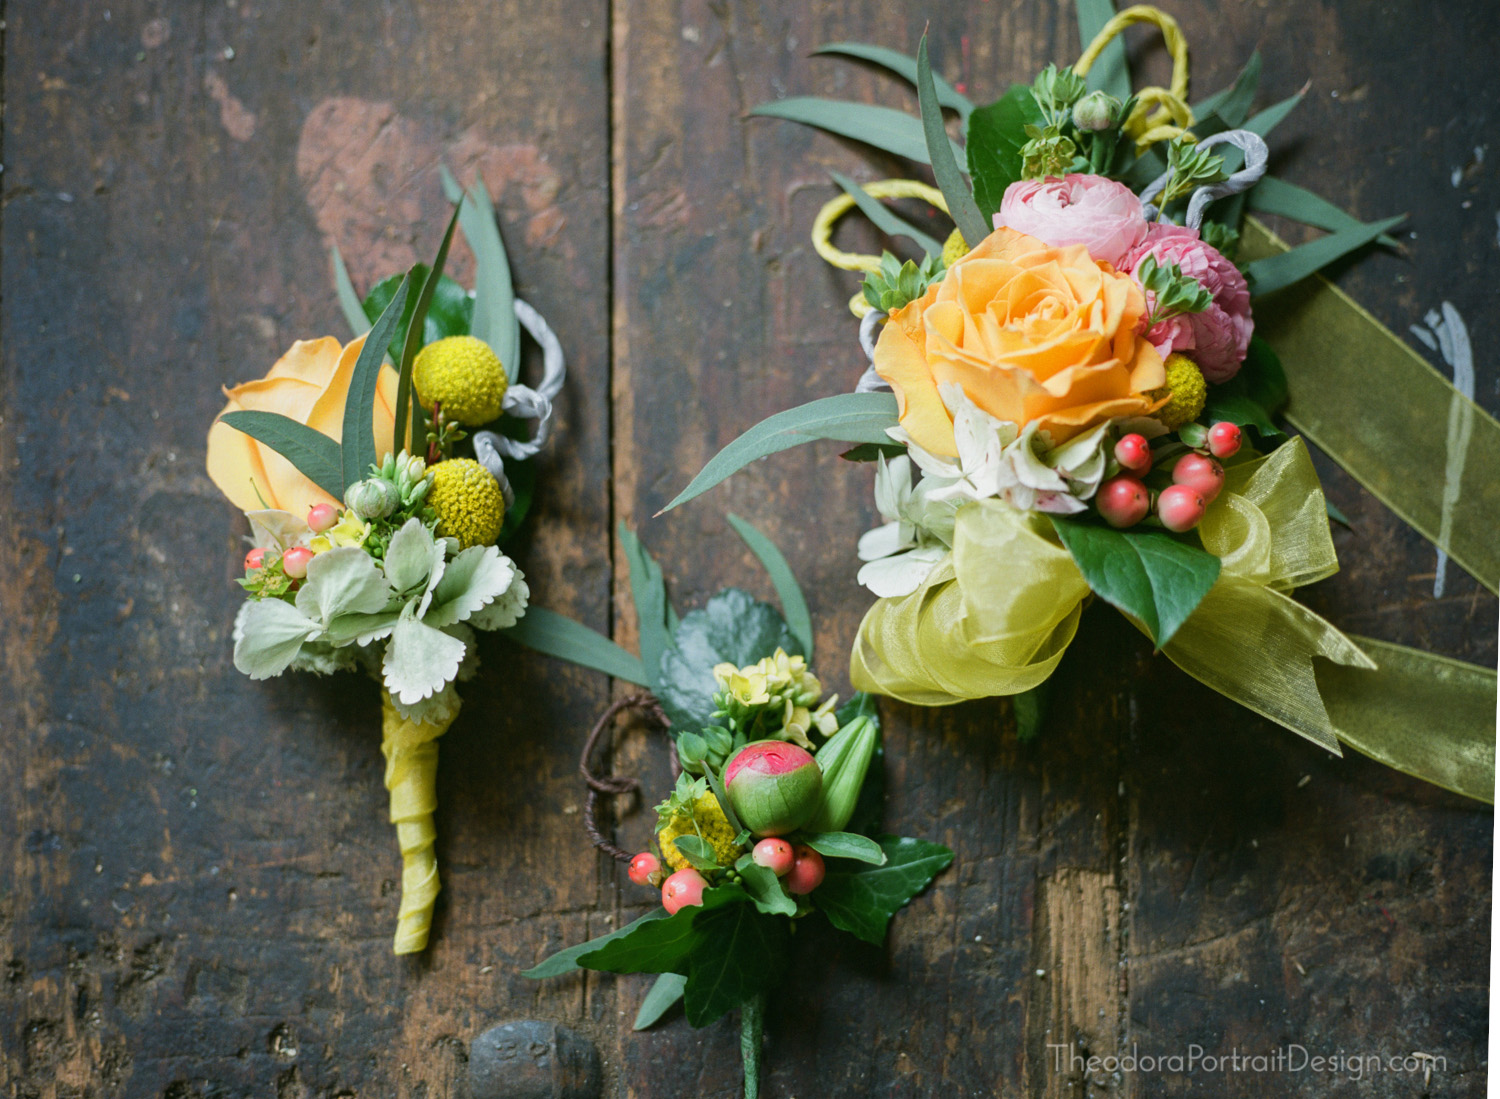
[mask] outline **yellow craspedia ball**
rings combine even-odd
[[[442,461],[431,467],[433,482],[426,501],[438,515],[437,535],[458,538],[462,548],[494,544],[501,530],[505,512],[504,498],[497,481],[477,460],[465,458]]]
[[[945,242],[941,256],[944,266],[948,267],[968,253],[970,249],[964,239],[960,230],[955,228]]]
[[[713,792],[705,792],[694,801],[692,816],[681,812],[674,815],[658,833],[658,843],[664,860],[675,870],[685,869],[691,865],[678,849],[674,841],[681,836],[700,835],[712,847],[720,865],[732,866],[741,851],[734,843],[735,833]]]
[[[422,349],[414,360],[412,377],[421,405],[430,409],[437,403],[447,419],[471,427],[482,426],[498,418],[508,383],[507,376],[499,358],[486,342],[472,336],[452,336],[435,341]]]
[[[1192,359],[1181,353],[1174,353],[1167,358],[1165,365],[1167,382],[1165,386],[1150,393],[1154,399],[1170,396],[1168,403],[1152,414],[1172,431],[1196,419],[1202,411],[1206,398],[1206,383],[1200,370]]]

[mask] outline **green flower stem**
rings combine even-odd
[[[763,1035],[766,992],[759,992],[741,1005],[741,1050],[744,1079],[744,1099],[758,1099],[759,1089],[759,1075]]]

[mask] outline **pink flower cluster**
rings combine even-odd
[[[1174,352],[1189,353],[1209,382],[1221,383],[1235,376],[1244,359],[1253,329],[1248,287],[1238,269],[1194,230],[1165,222],[1147,223],[1139,198],[1124,184],[1101,176],[1072,174],[1059,178],[1019,181],[1009,186],[994,220],[995,228],[1008,227],[1055,247],[1082,244],[1096,260],[1131,275],[1148,254],[1162,267],[1176,265],[1210,292],[1214,302],[1201,313],[1175,316],[1158,322],[1145,334],[1163,357]]]

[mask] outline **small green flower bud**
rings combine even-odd
[[[369,520],[386,518],[401,504],[400,494],[393,484],[378,478],[371,478],[351,485],[345,495],[345,505],[362,519]]]
[[[403,474],[407,480],[413,483],[421,480],[425,477],[427,467],[424,458],[420,455],[412,455],[407,457],[403,470]]]
[[[816,832],[832,832],[843,831],[852,817],[879,739],[878,727],[868,717],[858,717],[838,731],[817,753],[816,760],[823,773],[821,805],[806,824],[808,830]]]
[[[1072,115],[1073,124],[1081,131],[1101,131],[1109,128],[1119,121],[1123,105],[1120,100],[1102,91],[1094,91],[1083,97],[1073,106]]]

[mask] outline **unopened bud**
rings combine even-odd
[[[816,760],[823,773],[821,805],[805,826],[815,832],[842,832],[852,817],[879,739],[878,726],[866,716],[852,721],[837,732],[817,753]]]
[[[1102,91],[1095,91],[1086,95],[1073,106],[1072,115],[1073,124],[1080,130],[1089,131],[1101,131],[1109,128],[1119,121],[1123,106],[1119,99]]]
[[[345,505],[362,519],[369,520],[386,518],[401,504],[400,495],[395,486],[376,477],[352,484],[345,494]]]
[[[820,806],[823,775],[813,756],[801,747],[785,741],[767,740],[750,743],[738,751],[727,763],[723,776],[727,795],[738,819],[752,834],[759,837],[783,835],[796,830],[810,819]]]

